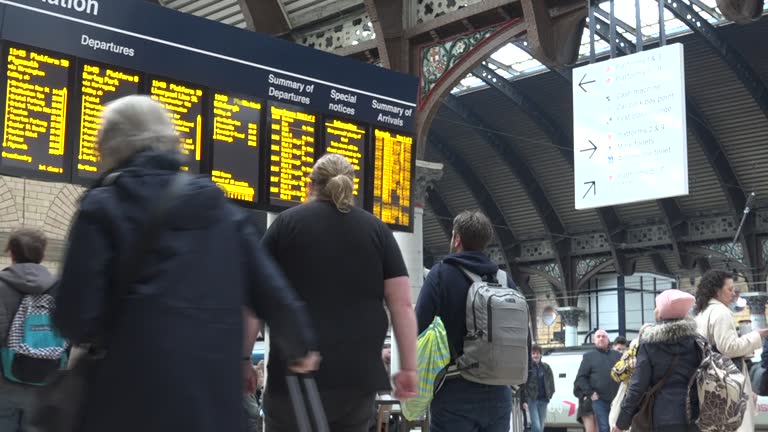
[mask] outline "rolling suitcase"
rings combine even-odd
[[[330,432],[329,427],[317,386],[313,378],[307,375],[288,375],[286,378],[290,399],[296,415],[296,421],[298,428],[298,432]],[[309,413],[307,410],[307,404],[309,407]]]

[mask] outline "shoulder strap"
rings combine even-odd
[[[706,310],[708,311],[707,322],[707,334],[706,338],[710,346],[715,352],[720,353],[717,347],[716,342],[714,339],[714,335],[711,331],[711,322],[712,314],[714,309],[711,304]]]
[[[471,272],[462,266],[458,266],[463,273],[468,276],[473,283],[482,282],[482,278],[478,275],[474,273]]]
[[[160,195],[149,209],[149,216],[146,222],[141,228],[133,246],[129,251],[120,272],[119,285],[117,291],[117,299],[130,294],[130,288],[138,275],[145,254],[152,247],[162,231],[165,227],[167,213],[175,204],[190,180],[190,176],[182,172],[174,174],[165,190]]]
[[[140,272],[146,253],[154,244],[165,227],[166,217],[170,209],[175,205],[191,178],[188,174],[181,172],[174,174],[166,188],[149,208],[149,215],[145,224],[139,228],[138,234],[132,246],[129,247],[126,256],[118,270],[117,284],[111,304],[112,312],[112,317],[104,334],[106,336],[112,327],[114,328],[120,315],[120,306],[123,298],[129,295],[134,284]],[[104,347],[105,340],[101,340],[96,343],[97,347]],[[116,176],[110,180],[116,180]]]
[[[673,359],[672,363],[663,377],[648,393],[649,395],[654,394],[662,388],[670,377],[677,364],[680,355],[676,355]]]
[[[458,266],[463,273],[474,283],[482,282],[483,280],[481,276],[474,273],[470,271],[462,266]],[[497,282],[503,287],[508,287],[507,282],[507,275],[504,271],[499,269],[496,274]]]

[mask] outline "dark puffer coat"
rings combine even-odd
[[[695,341],[697,333],[696,323],[691,318],[659,324],[651,327],[644,332],[640,342],[635,369],[617,421],[617,427],[623,430],[629,429],[633,418],[639,409],[643,396],[662,380],[671,367],[671,373],[665,384],[656,394],[653,410],[654,432],[685,432],[697,430],[688,417],[686,407],[686,399],[690,397],[695,398],[695,391],[689,393],[689,385],[691,378],[701,364],[701,356]],[[695,409],[697,402],[694,398],[691,405]],[[673,367],[673,359],[677,357],[677,362]],[[694,409],[693,418],[698,416]]]
[[[271,259],[261,249],[256,231],[246,221],[247,215],[227,201],[219,188],[206,178],[196,177],[187,184],[186,192],[169,211],[168,224],[138,267],[125,271],[135,280],[130,295],[118,299],[115,292],[127,254],[152,208],[181,164],[168,154],[144,153],[136,156],[112,183],[93,188],[84,197],[70,234],[70,242],[59,288],[55,320],[64,336],[75,342],[90,342],[105,337],[109,355],[92,383],[85,408],[85,423],[78,432],[170,432],[230,432],[245,431],[246,425],[243,409],[243,306],[249,307],[270,326],[271,335],[290,360],[298,359],[314,346],[306,311]]]

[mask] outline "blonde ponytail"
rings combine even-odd
[[[325,200],[333,202],[336,207],[340,212],[348,213],[354,205],[354,182],[355,174],[353,166],[343,156],[329,153],[320,158],[316,163],[310,176],[313,186],[310,200]]]
[[[351,208],[354,204],[353,201],[354,181],[345,175],[338,175],[329,180],[325,188],[332,201],[340,212],[349,212]]]

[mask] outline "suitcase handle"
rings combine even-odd
[[[314,420],[314,432],[330,432],[318,388],[315,381],[311,376],[305,375],[288,375],[286,379],[291,401],[296,415],[296,420],[299,432],[313,432],[311,420]],[[307,412],[307,405],[306,401],[308,401],[311,415]]]

